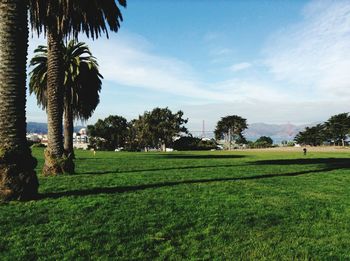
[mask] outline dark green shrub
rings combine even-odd
[[[180,151],[197,150],[207,150],[216,149],[217,147],[217,143],[213,140],[202,140],[199,138],[188,136],[186,137],[182,137],[175,141],[173,145],[173,149],[176,150]]]

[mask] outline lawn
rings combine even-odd
[[[177,260],[188,259],[217,260],[258,259],[266,260],[315,259],[350,259],[350,152],[312,152],[305,156],[300,152],[241,151],[233,152],[139,153],[99,152],[94,157],[90,151],[77,151],[77,175],[46,178],[39,176],[41,199],[35,201],[0,204],[0,260],[70,259],[87,260],[93,259],[148,260]],[[38,174],[43,163],[43,150],[37,149],[33,151],[39,161]]]

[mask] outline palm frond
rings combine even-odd
[[[71,36],[76,39],[81,32],[92,38],[97,38],[104,33],[108,36],[108,30],[115,32],[117,32],[123,19],[119,6],[126,7],[126,0],[118,0],[119,7],[115,0],[89,0],[85,1],[69,0],[29,0],[30,22],[33,30],[34,30],[39,34],[43,32],[45,33],[48,27],[56,31],[61,35],[66,37]]]
[[[64,46],[64,87],[65,91],[64,96],[64,107],[72,110],[75,119],[86,120],[91,116],[99,103],[99,94],[101,90],[103,76],[99,72],[97,60],[91,53],[89,49],[85,43],[78,42],[78,43],[72,40],[68,42],[66,46]],[[38,104],[41,108],[46,109],[47,101],[46,84],[47,86],[47,50],[46,46],[39,46],[35,51],[36,55],[31,60],[29,65],[33,68],[30,74],[29,88],[30,94],[35,94]]]

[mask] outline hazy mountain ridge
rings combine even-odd
[[[306,127],[310,127],[315,125],[318,123],[313,123],[301,125],[296,125],[288,123],[289,124],[275,124],[257,123],[249,124],[248,129],[244,133],[246,138],[253,141],[257,139],[262,136],[268,136],[272,138],[275,143],[279,143],[283,140],[292,141],[297,134],[301,131],[303,131]]]

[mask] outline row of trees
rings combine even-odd
[[[46,108],[48,119],[48,146],[45,152],[45,165],[43,173],[47,175],[56,175],[63,172],[62,164],[65,160],[64,155],[62,135],[62,122],[64,106],[64,68],[62,42],[71,36],[75,40],[81,32],[94,39],[111,30],[117,33],[122,19],[122,14],[115,0],[106,0],[102,1],[94,0],[89,1],[67,0],[0,0],[0,7],[0,135],[0,200],[27,199],[36,197],[38,189],[38,183],[35,171],[36,161],[32,156],[26,141],[26,119],[25,115],[26,99],[26,65],[28,42],[28,19],[32,29],[39,34],[45,34],[47,41]],[[127,0],[118,0],[119,5],[125,7]]]
[[[88,133],[90,137],[90,144],[94,149],[105,150],[113,150],[122,147],[131,151],[135,151],[143,149],[156,148],[164,151],[166,147],[173,146],[174,138],[182,134],[187,134],[188,130],[184,125],[188,120],[183,118],[183,112],[181,111],[174,113],[168,108],[156,108],[151,111],[147,111],[136,119],[129,122],[121,116],[109,116],[103,120],[99,120],[93,125],[88,125]]]
[[[349,113],[342,113],[330,117],[327,121],[322,124],[318,124],[312,127],[306,127],[304,131],[299,132],[294,139],[296,143],[304,145],[318,146],[327,143],[337,145],[345,146],[347,137],[350,133],[350,117]]]
[[[179,111],[173,114],[168,108],[156,108],[151,111],[147,111],[136,119],[129,122],[124,118],[120,116],[109,116],[103,120],[99,120],[93,125],[88,125],[88,133],[90,137],[90,146],[95,149],[102,150],[114,150],[122,147],[126,150],[131,151],[147,150],[151,148],[159,149],[164,151],[166,147],[171,147],[177,150],[206,150],[215,149],[219,146],[215,140],[205,140],[191,136],[185,126],[188,120],[183,118],[183,112]],[[216,140],[223,140],[229,144],[229,150],[231,145],[243,144],[247,144],[251,147],[261,148],[271,146],[273,142],[271,138],[267,137],[262,137],[255,142],[247,142],[243,134],[244,131],[248,126],[245,119],[236,115],[222,117],[218,122],[215,131],[215,136]]]

